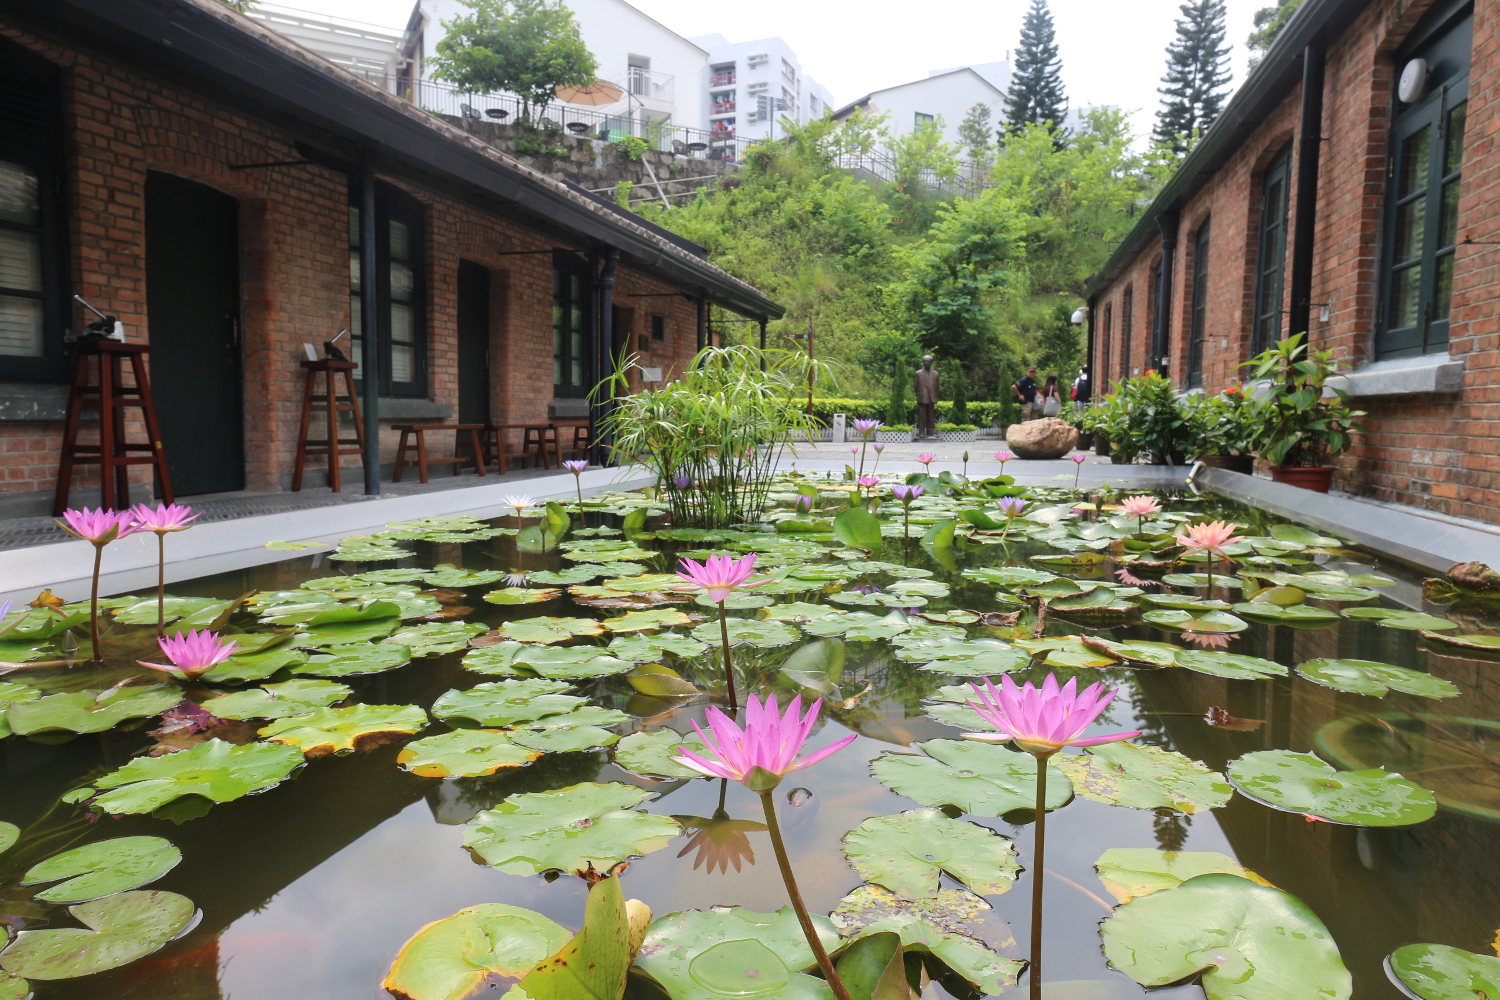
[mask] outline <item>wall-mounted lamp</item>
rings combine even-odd
[[[1329,322],[1331,318],[1332,305],[1332,301],[1326,301],[1322,307],[1319,316],[1319,321],[1325,323]]]
[[[1074,325],[1083,325],[1087,322],[1089,314],[1089,310],[1088,306],[1082,306],[1075,310],[1071,317],[1071,323]]]

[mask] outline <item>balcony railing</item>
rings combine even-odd
[[[717,87],[734,85],[736,81],[736,74],[732,72],[731,73],[715,75],[710,78],[710,87]]]
[[[736,101],[727,101],[712,104],[710,108],[710,113],[715,115],[720,114],[732,113],[736,111]]]

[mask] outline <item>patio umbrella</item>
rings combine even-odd
[[[590,106],[610,105],[618,102],[624,98],[624,91],[620,86],[606,81],[595,81],[594,83],[584,86],[557,87],[556,93],[559,100],[567,104]]]

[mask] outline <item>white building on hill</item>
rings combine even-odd
[[[707,97],[710,126],[717,145],[731,157],[749,142],[781,135],[777,123],[786,118],[801,123],[816,119],[833,110],[831,97],[826,89],[804,74],[794,51],[779,36],[732,44],[721,33],[696,37],[692,40],[710,53],[702,84]]]
[[[945,71],[935,71],[929,77],[874,91],[836,110],[833,117],[842,121],[860,109],[876,114],[889,114],[887,126],[893,136],[902,136],[915,131],[920,124],[942,119],[944,141],[957,146],[961,144],[957,131],[969,109],[978,102],[990,106],[992,127],[1004,121],[1005,107],[1003,90],[972,66]],[[1008,64],[1000,63],[985,68],[1004,65],[1008,79]]]

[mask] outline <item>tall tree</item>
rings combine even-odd
[[[1276,4],[1258,9],[1253,16],[1254,30],[1248,38],[1246,44],[1251,53],[1251,67],[1257,64],[1261,56],[1267,50],[1294,13],[1301,6],[1302,0],[1277,0]]]
[[[559,0],[461,0],[473,12],[442,22],[447,34],[438,42],[432,77],[453,83],[463,93],[510,92],[521,98],[524,118],[529,121],[532,109],[546,107],[560,86],[583,86],[596,82],[597,62],[585,44],[572,11]]]
[[[978,189],[992,162],[993,131],[991,122],[993,109],[982,101],[971,106],[959,126],[958,133],[961,144],[967,149],[970,167],[969,187],[971,194]]]
[[[1055,37],[1055,27],[1047,0],[1032,0],[1031,6],[1024,18],[1011,81],[1006,93],[1007,124],[1013,131],[1032,123],[1050,122],[1060,127],[1067,114],[1067,99],[1061,76],[1061,63]]]
[[[1189,0],[1179,7],[1183,16],[1176,20],[1176,36],[1167,49],[1167,68],[1158,91],[1163,98],[1153,133],[1154,138],[1181,153],[1192,145],[1194,134],[1207,130],[1222,110],[1230,85],[1229,58],[1230,48],[1226,43],[1226,12],[1224,0]]]

